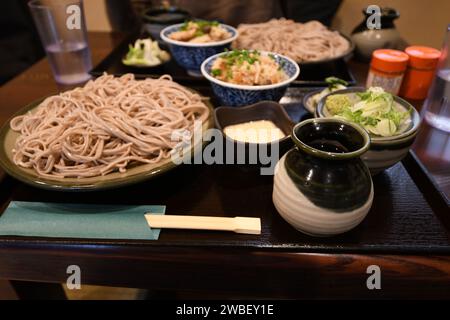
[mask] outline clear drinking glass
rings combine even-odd
[[[429,92],[422,111],[422,114],[425,120],[433,127],[444,131],[450,134],[450,59],[449,55],[450,45],[450,23],[447,27],[447,31],[440,57],[436,70],[435,78]]]
[[[87,37],[86,26],[83,11],[83,0],[33,0],[28,3],[39,34],[43,45],[46,51],[49,62],[55,78],[56,82],[63,84],[74,84],[86,81],[90,78],[89,72],[92,67],[91,57]]]

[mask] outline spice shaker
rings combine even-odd
[[[370,70],[367,78],[366,87],[375,87],[373,86],[382,87],[387,92],[397,95],[400,89],[403,78],[408,64],[409,56],[402,51],[390,49],[378,49],[373,52],[370,66]]]
[[[411,46],[405,49],[405,51],[409,57],[408,65],[400,91],[400,95],[406,98],[420,100],[425,99],[432,82],[435,71],[441,52],[438,50],[433,48],[422,46]]]

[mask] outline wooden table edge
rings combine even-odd
[[[69,252],[45,249],[4,248],[0,246],[0,266],[0,278],[11,280],[32,281],[55,283],[65,283],[68,277],[67,268],[70,265],[80,266],[82,284],[158,289],[170,291],[184,289],[200,292],[220,291],[231,294],[238,292],[256,296],[279,298],[387,298],[391,297],[430,298],[450,298],[450,255],[373,255],[344,253],[340,254],[318,253],[280,252],[258,250],[241,250],[223,248],[219,251],[202,248],[183,250],[179,248],[140,247],[136,248],[95,248],[95,252],[88,249],[74,249]],[[380,270],[382,285],[382,290],[368,290],[367,282],[373,271],[374,266]],[[128,273],[128,277],[118,276]],[[45,272],[51,269],[52,273]]]

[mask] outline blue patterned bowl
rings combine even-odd
[[[204,60],[209,57],[230,48],[231,44],[238,36],[238,31],[233,27],[223,24],[219,25],[233,35],[229,38],[218,42],[200,43],[192,43],[173,40],[169,38],[170,34],[179,30],[183,23],[179,23],[165,28],[160,32],[161,39],[167,43],[171,52],[173,57],[179,65],[185,69],[189,75],[194,76],[201,77],[200,67]]]
[[[210,81],[213,90],[222,105],[229,106],[239,106],[250,105],[258,102],[264,100],[274,101],[278,102],[284,95],[290,83],[296,79],[300,73],[300,69],[297,63],[288,57],[274,53],[261,51],[261,55],[273,55],[279,65],[283,68],[284,72],[288,75],[288,79],[282,82],[270,85],[241,85],[222,81],[217,79],[211,75],[211,69],[215,59],[227,53],[221,53],[210,57],[204,61],[201,67],[201,71],[204,77]]]

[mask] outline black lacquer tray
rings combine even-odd
[[[375,194],[372,208],[367,217],[358,227],[342,235],[328,238],[314,238],[298,232],[280,217],[272,203],[272,193],[273,177],[260,175],[259,168],[252,166],[226,165],[182,165],[177,169],[153,180],[126,187],[106,191],[83,193],[66,193],[42,190],[34,188],[8,177],[0,183],[1,190],[5,190],[2,195],[0,211],[4,209],[10,200],[52,202],[94,203],[105,204],[159,204],[167,206],[167,214],[211,215],[218,216],[249,216],[260,217],[262,222],[262,234],[258,236],[219,232],[180,230],[163,230],[158,241],[64,239],[1,237],[11,244],[31,243],[71,245],[120,245],[162,247],[219,247],[241,249],[286,250],[300,252],[321,252],[336,253],[343,252],[399,254],[411,253],[432,254],[450,254],[450,228],[446,220],[440,219],[438,209],[432,207],[410,176],[401,162],[379,174],[373,178]],[[300,103],[305,93],[318,88],[295,88],[289,88],[281,102],[293,121],[297,122],[310,116]],[[212,95],[208,85],[193,87],[205,95]]]
[[[168,62],[156,67],[147,67],[149,68],[127,66],[122,63],[122,59],[126,54],[128,50],[128,45],[133,43],[138,38],[147,37],[145,36],[137,36],[136,34],[129,37],[113,50],[108,56],[92,69],[90,73],[94,76],[99,76],[106,72],[117,76],[129,73],[134,73],[137,78],[153,77],[157,77],[164,74],[170,74],[175,81],[185,84],[194,85],[200,85],[208,83],[203,77],[193,77],[187,74],[185,70],[178,65],[173,58]],[[342,59],[324,63],[301,65],[300,69],[300,74],[297,80],[293,82],[292,86],[326,86],[325,78],[332,76],[340,78],[346,81],[351,85],[356,84],[355,79],[348,67],[346,62]],[[165,44],[161,43],[161,48],[168,50]]]

